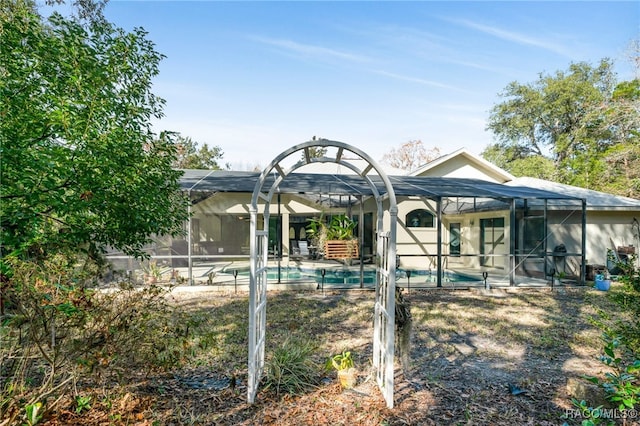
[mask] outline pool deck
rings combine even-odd
[[[360,290],[373,290],[375,286],[374,280],[368,279],[363,285],[360,279],[360,265],[347,266],[335,261],[311,260],[286,261],[270,261],[268,266],[271,271],[267,283],[268,290]],[[550,280],[516,275],[515,286],[510,285],[508,273],[503,270],[488,270],[486,285],[482,277],[482,271],[478,269],[456,267],[445,270],[441,288],[437,286],[435,271],[412,271],[410,278],[401,267],[397,270],[396,285],[410,290],[425,289],[496,289],[519,288],[552,288]],[[249,292],[249,261],[227,261],[197,264],[192,268],[193,285],[185,287],[204,286],[226,292]],[[370,274],[375,270],[375,265],[365,264],[362,269]],[[287,273],[288,268],[296,272],[303,271],[303,277],[299,273],[289,280]],[[187,274],[187,268],[179,268],[175,270],[184,278]],[[576,282],[566,281],[559,286],[577,286]],[[323,282],[319,271],[324,270],[328,279]],[[341,282],[334,277],[343,275],[348,278]],[[277,273],[280,269],[279,280]],[[459,281],[457,277],[464,279]]]

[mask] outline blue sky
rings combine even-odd
[[[159,52],[165,55],[153,91],[166,100],[165,117],[154,125],[155,130],[175,130],[201,143],[222,147],[225,161],[235,169],[248,170],[256,166],[265,166],[285,149],[316,136],[341,141],[358,147],[377,160],[406,141],[421,139],[427,148],[438,147],[444,154],[465,147],[478,155],[493,139],[485,127],[490,108],[501,100],[498,95],[510,82],[533,83],[540,74],[566,70],[571,62],[586,61],[596,65],[604,56],[614,60],[620,81],[633,78],[633,70],[627,57],[630,40],[639,38],[640,10],[639,2],[527,2],[505,1],[319,2],[125,1],[111,0],[104,10],[108,20],[128,30],[143,26]]]

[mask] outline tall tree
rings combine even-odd
[[[398,148],[393,148],[383,156],[382,162],[396,168],[411,171],[439,157],[440,155],[440,149],[436,147],[427,150],[421,140],[412,140],[403,144]]]
[[[605,166],[603,176],[603,186],[612,192],[631,197],[640,198],[640,79],[620,83],[615,89],[610,103],[602,108],[602,114],[607,118],[602,125],[606,127],[605,131],[610,132],[612,140],[617,141],[608,147],[602,156]]]
[[[229,169],[231,167],[226,163],[223,167],[218,163],[223,157],[223,150],[218,146],[209,147],[207,143],[199,145],[189,137],[185,137],[176,132],[162,132],[159,139],[164,139],[169,141],[175,145],[176,149],[176,158],[172,167],[179,169],[201,169],[220,170],[223,168]]]
[[[561,182],[594,189],[611,190],[610,167],[606,160],[608,153],[618,151],[620,147],[637,137],[638,124],[637,115],[637,101],[633,96],[633,90],[622,90],[622,86],[617,84],[611,62],[605,59],[594,67],[586,63],[571,64],[567,71],[559,71],[552,75],[541,74],[536,82],[528,84],[510,83],[501,95],[505,100],[492,108],[488,126],[498,141],[483,153],[488,159],[500,159],[504,164],[500,165],[516,175],[537,171],[540,176]],[[554,171],[550,176],[550,161]]]
[[[0,153],[0,235],[3,257],[11,253],[29,255],[67,249],[96,251],[100,245],[109,245],[137,255],[151,234],[176,234],[186,218],[186,202],[179,192],[179,172],[172,169],[177,150],[173,144],[155,138],[150,123],[152,117],[162,117],[163,100],[151,93],[151,83],[162,57],[141,28],[128,33],[103,20],[82,23],[55,13],[46,19],[40,16],[30,0],[4,1],[0,19]]]

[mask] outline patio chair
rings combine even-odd
[[[310,252],[309,254],[308,242],[305,240],[301,240],[297,242],[299,248],[299,252],[300,256],[309,258]]]

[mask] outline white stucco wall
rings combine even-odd
[[[613,249],[619,246],[632,246],[636,247],[636,253],[640,244],[637,233],[632,226],[634,218],[640,219],[637,212],[615,212],[593,211],[587,213],[587,239],[586,256],[589,264],[599,264],[606,265],[606,257],[607,249]]]

